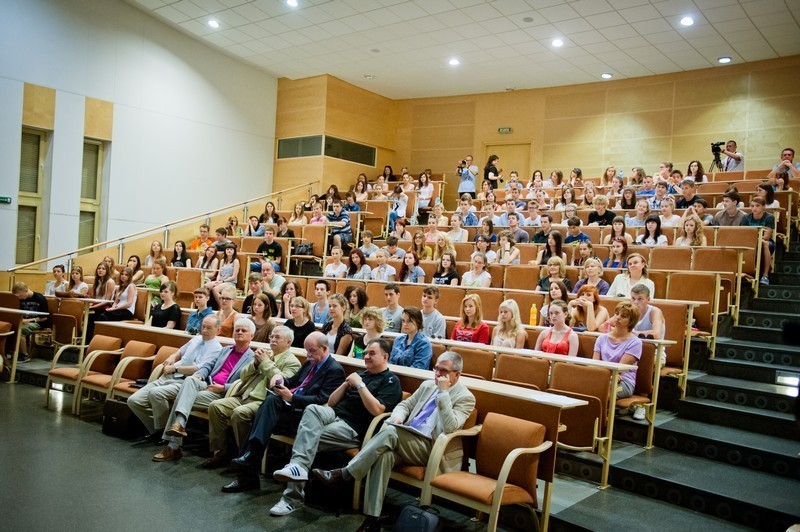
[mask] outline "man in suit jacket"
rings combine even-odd
[[[305,408],[312,404],[324,404],[330,396],[345,380],[345,373],[343,368],[329,353],[326,336],[320,332],[312,332],[303,342],[308,356],[299,371],[289,378],[284,378],[279,374],[272,376],[269,385],[272,392],[260,405],[246,442],[239,442],[243,454],[231,462],[231,467],[239,471],[238,478],[223,487],[222,492],[238,492],[260,488],[259,471],[262,457],[273,432],[278,425],[289,433],[295,433]]]
[[[359,531],[380,531],[378,520],[392,469],[396,463],[415,465],[426,465],[436,438],[441,434],[449,434],[461,428],[475,407],[475,398],[459,379],[463,365],[461,355],[448,351],[439,356],[434,371],[436,379],[423,382],[413,395],[398,405],[392,412],[388,423],[405,426],[409,429],[387,424],[374,436],[345,468],[329,471],[315,469],[311,473],[330,486],[354,478],[358,481],[367,476],[364,507],[366,518]],[[463,454],[460,442],[455,442],[446,450],[440,467],[447,472],[460,470]],[[430,439],[418,434],[430,435]]]
[[[274,377],[281,376],[288,379],[295,375],[302,366],[290,349],[294,338],[293,330],[285,326],[276,326],[269,337],[270,349],[260,348],[254,352],[254,358],[241,372],[242,385],[234,395],[213,401],[208,409],[209,421],[209,443],[214,455],[202,464],[203,468],[210,469],[227,465],[231,458],[228,441],[228,428],[232,431],[238,449],[243,446],[252,427],[253,419],[267,395],[266,387]]]
[[[169,444],[153,457],[153,461],[162,462],[179,460],[182,456],[181,446],[183,438],[187,436],[185,428],[189,416],[193,408],[199,410],[206,409],[214,400],[222,398],[231,385],[238,379],[242,370],[252,359],[254,354],[250,347],[250,343],[255,332],[255,324],[249,318],[239,318],[235,321],[233,335],[234,345],[222,349],[218,358],[203,365],[189,378],[184,379],[168,418],[163,437]]]

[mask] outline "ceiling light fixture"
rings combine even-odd
[[[727,64],[731,62],[732,61],[731,57],[725,56],[723,56],[718,58],[718,62],[722,64]]]
[[[460,64],[460,63],[459,59],[455,58],[451,58],[449,61],[449,65],[454,66],[456,66]]]
[[[219,28],[220,25],[218,21],[213,19],[212,19],[207,22],[208,26],[215,29]]]
[[[288,5],[291,7],[297,7],[298,5],[298,0],[286,0],[287,5]]]
[[[610,73],[602,73],[601,76],[601,78],[606,79],[612,79],[613,77],[614,76]]]
[[[375,76],[370,74],[365,74],[364,77],[365,79],[370,80],[374,79]]]
[[[560,39],[554,39],[551,44],[555,47],[559,47],[563,46],[564,42]]]
[[[684,16],[680,21],[681,25],[686,26],[690,26],[694,24],[694,20],[693,18],[689,16]]]

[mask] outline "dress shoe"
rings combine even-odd
[[[249,450],[240,456],[230,461],[230,468],[239,471],[248,471],[257,470],[259,465],[258,463],[259,457],[252,451]]]
[[[371,516],[367,516],[361,525],[356,532],[380,532],[380,525],[378,517]]]
[[[181,448],[173,449],[166,445],[161,451],[153,456],[153,461],[158,462],[176,461],[182,458],[182,452]]]
[[[318,469],[313,469],[312,474],[315,478],[319,479],[323,484],[329,487],[334,487],[340,485],[345,481],[343,477],[343,470],[341,469],[326,470]]]
[[[175,421],[165,432],[166,435],[172,437],[188,437],[185,428],[179,423]]]
[[[204,469],[215,469],[220,467],[227,466],[229,462],[229,454],[223,451],[218,451],[211,457],[203,462],[201,466]]]
[[[258,477],[244,476],[239,476],[238,478],[222,487],[221,491],[225,493],[237,493],[252,490],[256,490],[260,488],[260,481]]]

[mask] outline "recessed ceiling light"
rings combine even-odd
[[[534,21],[535,20],[531,17],[525,17],[521,20],[523,20],[523,22],[530,23]]]
[[[365,74],[364,77],[365,79],[370,80],[374,79],[375,76],[370,74]]]
[[[372,53],[380,53],[381,50],[376,48],[374,48],[370,50]]]
[[[455,58],[451,58],[449,61],[449,65],[454,66],[456,66],[460,64],[460,63],[459,59]]]
[[[564,42],[560,39],[555,39],[550,43],[555,47],[559,47],[563,46]]]
[[[207,22],[208,26],[209,26],[214,29],[219,28],[220,25],[218,21],[213,19],[212,19]]]
[[[731,62],[732,61],[731,57],[725,56],[718,58],[718,62],[722,64],[727,64]]]
[[[604,79],[609,79],[613,78],[613,75],[610,73],[602,73],[601,76]]]
[[[694,19],[689,16],[685,16],[687,17],[683,17],[680,21],[681,25],[686,26],[690,26],[694,24]]]
[[[287,5],[288,5],[291,7],[297,7],[298,5],[298,0],[286,0]]]

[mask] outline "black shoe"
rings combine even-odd
[[[225,493],[235,493],[260,489],[260,481],[258,477],[244,476],[239,476],[238,478],[222,487],[221,491]]]
[[[343,475],[343,469],[324,470],[320,469],[312,469],[312,475],[319,480],[325,485],[329,487],[335,487],[345,482]]]
[[[378,517],[371,516],[367,516],[361,525],[356,532],[380,532],[380,525]]]
[[[256,444],[251,441],[245,447],[244,453],[240,456],[231,460],[230,465],[231,469],[250,472],[259,470],[261,460],[264,453],[264,449],[261,445]]]

